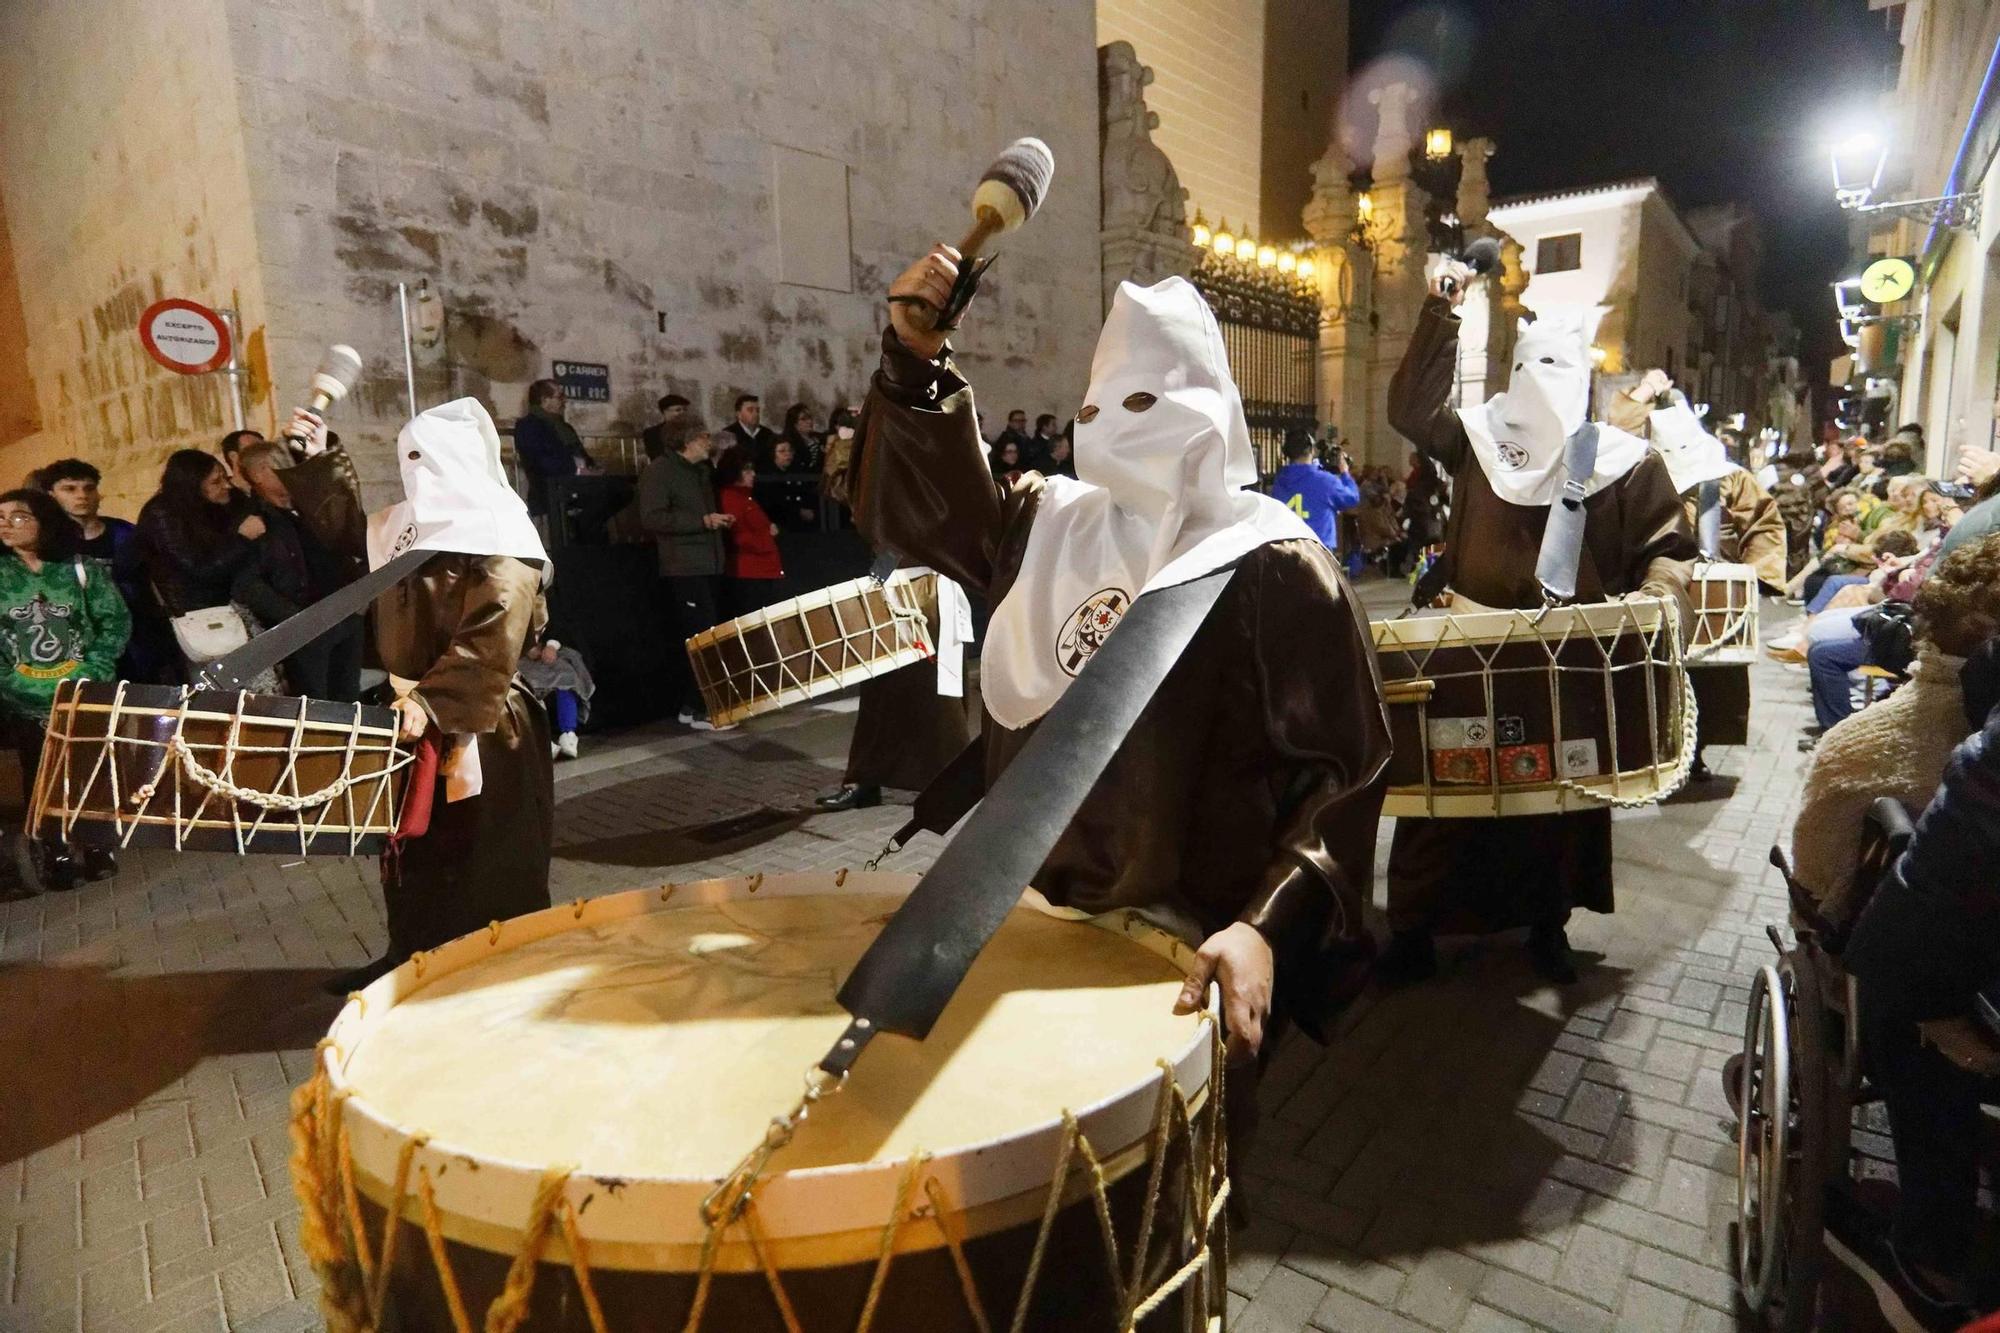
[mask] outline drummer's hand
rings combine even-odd
[[[1984,486],[1996,473],[2000,473],[2000,452],[1970,445],[1962,446],[1956,468],[1956,475],[1959,480],[1975,487]]]
[[[429,715],[416,700],[406,696],[397,699],[392,707],[398,716],[400,737],[413,741],[421,738],[431,725]]]
[[[906,348],[926,360],[935,359],[947,340],[947,332],[929,328],[929,321],[945,308],[957,278],[960,251],[941,242],[892,282],[888,290],[889,297],[919,296],[929,307],[929,316],[919,315],[917,307],[894,299],[888,305],[890,323]]]
[[[1275,959],[1269,943],[1260,931],[1248,923],[1237,922],[1209,937],[1199,949],[1194,970],[1190,973],[1175,1004],[1176,1013],[1193,1013],[1203,1007],[1209,982],[1214,979],[1221,989],[1225,1027],[1229,1035],[1229,1053],[1232,1060],[1254,1056],[1260,1048],[1272,998]]]
[[[326,448],[326,423],[320,415],[307,408],[295,408],[282,434],[286,438],[301,440],[306,456],[311,457],[324,452]]]
[[[1670,377],[1663,369],[1655,368],[1647,371],[1640,381],[1629,391],[1629,395],[1634,401],[1649,402],[1672,390],[1673,384]]]
[[[1454,308],[1462,305],[1469,293],[1470,285],[1476,275],[1471,267],[1460,261],[1447,259],[1430,278],[1429,289],[1431,295],[1444,299]],[[1446,286],[1447,278],[1451,280],[1450,289]]]

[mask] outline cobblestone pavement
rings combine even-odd
[[[1781,892],[1763,859],[1775,833],[1787,826],[1803,765],[1793,740],[1806,716],[1803,677],[1758,667],[1754,747],[1711,755],[1719,779],[1665,806],[1619,816],[1619,914],[1578,919],[1572,935],[1595,965],[1568,991],[1536,986],[1512,940],[1451,951],[1436,983],[1358,1004],[1328,1048],[1295,1036],[1276,1056],[1265,1081],[1266,1130],[1247,1174],[1256,1221],[1236,1244],[1230,1278],[1238,1330],[1711,1330],[1732,1324],[1725,1248],[1734,1166],[1716,1071],[1742,1029],[1747,975],[1770,955],[1763,924],[1784,919]],[[0,904],[0,1064],[9,1086],[0,1144],[0,1329],[287,1331],[320,1327],[313,1276],[300,1251],[287,1169],[286,1100],[337,1005],[316,988],[329,971],[371,958],[385,940],[372,863],[138,853],[117,879],[68,894]],[[902,819],[901,807],[808,818],[798,810],[837,777],[851,717],[840,707],[799,709],[722,736],[694,737],[671,727],[629,734],[559,769],[555,893],[559,900],[672,879],[859,864]],[[927,835],[895,863],[921,870],[939,845]]]

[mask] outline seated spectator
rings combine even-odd
[[[140,567],[136,527],[132,522],[99,514],[101,473],[92,464],[77,458],[65,458],[43,467],[36,475],[36,484],[52,496],[79,528],[78,554],[103,562],[109,568],[132,619],[132,631],[118,664],[119,678],[141,683],[170,683],[176,676],[171,633]]]
[[[322,545],[297,510],[280,467],[290,459],[284,444],[264,443],[243,449],[239,463],[266,531],[255,543],[256,560],[238,572],[232,586],[232,600],[247,607],[264,627],[275,626],[345,585],[349,572],[342,558]],[[345,703],[358,701],[364,628],[362,618],[356,614],[284,660],[283,669],[291,693]]]
[[[1066,425],[1063,432],[1055,437],[1051,443],[1049,469],[1046,475],[1059,475],[1074,479],[1078,476],[1074,460],[1073,423]]]
[[[1991,641],[1977,651],[1962,678],[1962,691],[1979,728],[1951,754],[1938,789],[1919,818],[1914,836],[1857,921],[1842,958],[1857,984],[1862,1047],[1871,1082],[1883,1098],[1891,1126],[1899,1186],[1889,1242],[1897,1277],[1933,1308],[1931,1326],[1959,1326],[1971,1306],[1970,1267],[1979,1233],[1977,1201],[1983,1100],[1991,1095],[1991,1082],[1950,1060],[1924,1037],[1921,1025],[1969,1021],[1978,991],[2000,977],[2000,708],[1995,708],[1997,654]]]
[[[552,638],[529,648],[516,667],[524,685],[542,702],[550,717],[551,758],[574,759],[579,755],[578,729],[589,718],[589,702],[594,692],[594,681],[580,652]]]
[[[1871,540],[1879,533],[1890,531],[1905,531],[1915,536],[1920,534],[1923,525],[1922,500],[1928,488],[1927,480],[1919,476],[1904,474],[1892,477],[1886,484],[1885,503],[1869,512],[1862,522],[1863,535]]]
[[[1916,536],[1903,528],[1892,528],[1879,533],[1873,541],[1866,544],[1854,572],[1833,575],[1825,579],[1806,607],[1808,615],[1816,615],[1828,608],[1834,598],[1841,593],[1879,581],[1886,571],[1897,567],[1894,562],[1914,559],[1921,544]]]
[[[52,498],[40,490],[18,489],[0,495],[0,647],[0,741],[19,753],[24,784],[31,784],[39,762],[45,728],[58,683],[73,678],[116,680],[116,662],[126,643],[130,620],[108,564],[77,554],[77,527]],[[73,888],[78,868],[58,841],[47,845],[43,874],[51,888]],[[81,858],[82,874],[95,880],[116,871],[115,858],[107,851],[85,849]],[[220,475],[220,464],[200,454]]]
[[[1343,455],[1333,471],[1323,467],[1316,459],[1316,444],[1304,430],[1288,431],[1283,450],[1285,463],[1274,476],[1269,494],[1297,514],[1329,551],[1339,552],[1338,515],[1359,503],[1359,488]]]
[[[823,460],[823,444],[810,408],[805,403],[795,403],[786,411],[784,427],[778,438],[790,446],[790,460],[783,470],[819,473]],[[776,458],[767,455],[753,458],[753,465],[776,467]]]
[[[1841,920],[1842,895],[1858,858],[1862,819],[1874,799],[1888,795],[1920,808],[1934,795],[1948,757],[1965,733],[1959,675],[1965,657],[2000,630],[2000,538],[1994,538],[1943,561],[1917,591],[1915,602],[1917,655],[1908,682],[1883,701],[1830,727],[1817,747],[1806,774],[1802,802],[1792,835],[1794,877],[1822,901],[1823,912]]]
[[[776,539],[780,529],[766,513],[755,496],[756,464],[748,451],[736,445],[725,452],[715,466],[715,485],[721,511],[733,521],[722,533],[724,545],[723,615],[733,617],[768,606],[784,598],[784,572]]]

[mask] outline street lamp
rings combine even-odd
[[[1240,262],[1249,263],[1255,261],[1258,251],[1258,246],[1254,239],[1246,235],[1237,240],[1234,255]]]
[[[1212,237],[1213,250],[1218,256],[1226,258],[1232,256],[1235,251],[1235,239],[1229,230],[1225,219],[1219,223]]]
[[[1859,208],[1866,205],[1879,185],[1887,157],[1887,145],[1879,135],[1870,130],[1859,130],[1843,136],[1832,145],[1830,155],[1837,201],[1842,208]]]
[[[1257,265],[1261,269],[1270,269],[1278,264],[1278,253],[1274,245],[1265,244],[1257,247],[1255,256]]]
[[[1197,249],[1208,249],[1212,243],[1213,233],[1199,209],[1191,226],[1191,242]]]
[[[1441,163],[1449,159],[1453,152],[1453,136],[1449,127],[1440,125],[1428,130],[1425,137],[1425,156],[1430,162]]]

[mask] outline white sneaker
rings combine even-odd
[[[677,720],[680,725],[689,726],[693,724],[695,715],[692,709],[684,707],[678,713]]]
[[[682,723],[694,731],[703,732],[715,730],[715,726],[705,714],[698,715],[685,712],[682,716]]]
[[[577,734],[573,731],[562,733],[554,746],[562,758],[577,759],[579,751]]]
[[[550,744],[550,751],[552,760],[560,757],[560,749],[558,744],[552,741]]]

